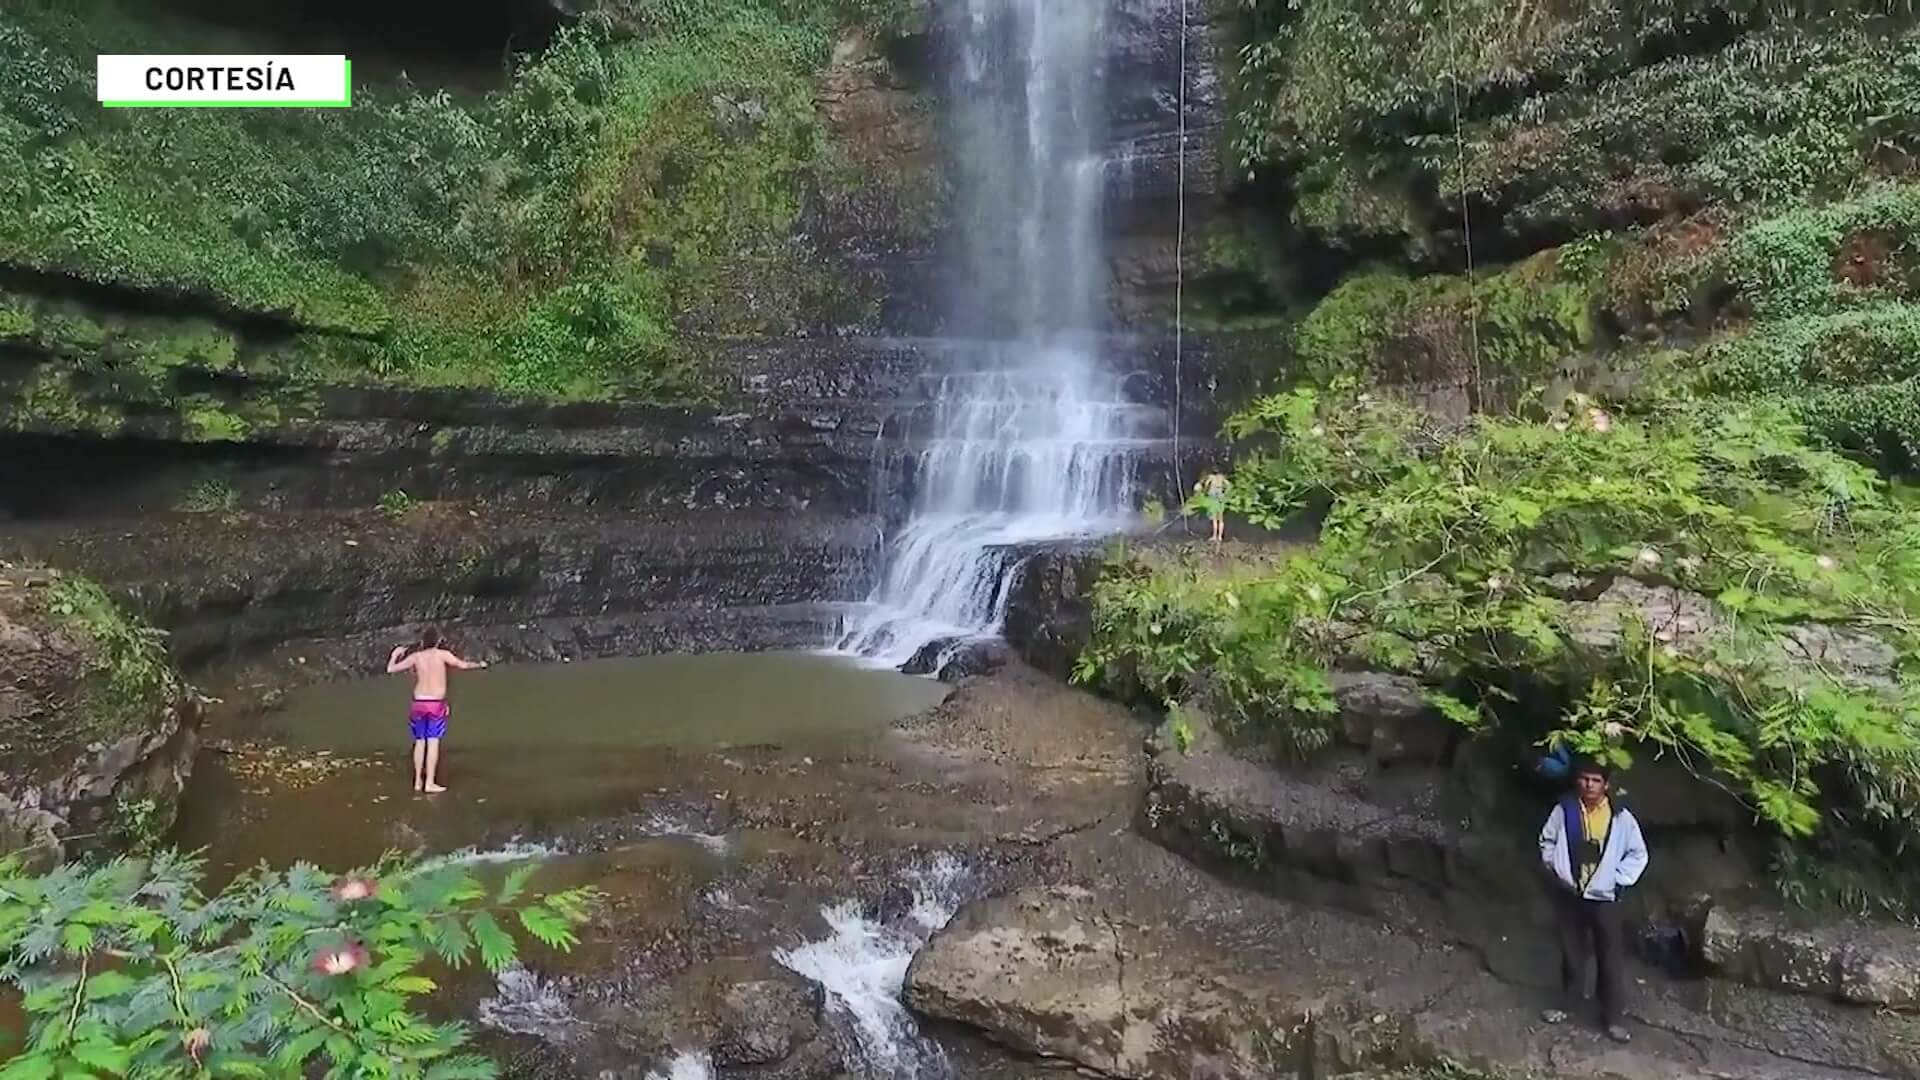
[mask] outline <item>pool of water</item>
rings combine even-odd
[[[522,665],[451,674],[452,716],[447,751],[487,748],[597,748],[779,744],[850,736],[881,727],[939,702],[948,688],[930,680],[874,669],[834,656],[811,653],[656,655],[561,664]],[[406,743],[411,673],[305,688],[267,719],[267,732],[295,745],[351,752],[378,750]]]
[[[451,790],[431,797],[412,792],[407,712],[410,674],[304,688],[263,720],[263,731],[290,751],[265,762],[216,750],[202,752],[172,839],[183,847],[205,850],[215,882],[258,862],[283,866],[297,858],[336,868],[364,865],[388,850],[449,852],[472,846],[512,848],[516,837],[553,835],[586,821],[640,813],[664,796],[686,790],[706,800],[738,785],[775,783],[785,769],[804,779],[843,750],[866,744],[895,721],[940,702],[948,686],[810,652],[660,656],[545,665],[516,665],[452,675],[453,718],[443,748],[439,779]],[[662,820],[659,833],[698,840],[710,830],[700,824]],[[760,761],[769,752],[786,764],[777,769]]]

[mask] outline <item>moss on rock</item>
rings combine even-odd
[[[130,616],[96,584],[43,568],[0,563],[0,655],[8,678],[0,688],[0,854],[10,846],[27,848],[34,859],[57,858],[73,843],[83,847],[123,845],[152,837],[169,825],[189,770],[196,741],[197,701],[167,656],[161,634]]]
[[[900,0],[714,0],[703,5],[588,3],[543,51],[519,56],[507,85],[487,95],[370,82],[355,88],[355,109],[278,117],[223,110],[101,112],[86,87],[94,53],[146,49],[249,51],[244,37],[110,0],[25,6],[0,14],[0,265],[46,301],[0,306],[0,337],[149,370],[184,365],[215,371],[249,367],[252,338],[270,338],[271,363],[326,381],[485,386],[532,397],[682,399],[700,390],[680,339],[691,332],[778,333],[867,312],[872,300],[837,288],[836,251],[806,243],[801,212],[836,169],[870,166],[838,151],[821,99],[837,32],[850,25],[881,33],[910,33],[924,6]],[[137,307],[200,316],[200,327],[117,327]],[[206,437],[226,437],[232,424],[195,424]]]

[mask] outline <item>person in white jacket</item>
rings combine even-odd
[[[1623,890],[1638,882],[1650,861],[1640,826],[1630,810],[1610,797],[1607,770],[1597,762],[1583,762],[1573,769],[1574,791],[1551,810],[1539,835],[1540,858],[1559,886],[1556,899],[1563,993],[1567,1008],[1549,1008],[1541,1014],[1548,1023],[1562,1023],[1584,994],[1586,959],[1593,956],[1601,1025],[1609,1037],[1625,1043],[1632,1036],[1622,1024],[1625,989],[1623,926],[1618,904]]]

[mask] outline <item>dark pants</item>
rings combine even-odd
[[[1587,959],[1592,956],[1596,970],[1596,989],[1602,1026],[1612,1025],[1620,1020],[1625,997],[1622,917],[1617,903],[1582,899],[1568,890],[1558,896],[1558,926],[1561,954],[1562,987],[1569,1012],[1576,1011],[1585,995]]]

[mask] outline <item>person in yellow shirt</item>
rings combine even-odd
[[[1625,988],[1623,928],[1618,902],[1623,890],[1637,883],[1650,861],[1641,830],[1632,812],[1609,795],[1609,775],[1603,764],[1588,761],[1572,769],[1574,791],[1551,810],[1538,838],[1542,861],[1559,886],[1556,898],[1561,956],[1562,988],[1569,1009],[1583,997],[1587,957],[1593,957],[1601,1026],[1611,1038],[1624,1043],[1632,1037],[1622,1023]],[[1548,1024],[1567,1020],[1568,1008],[1549,1008],[1541,1015]]]

